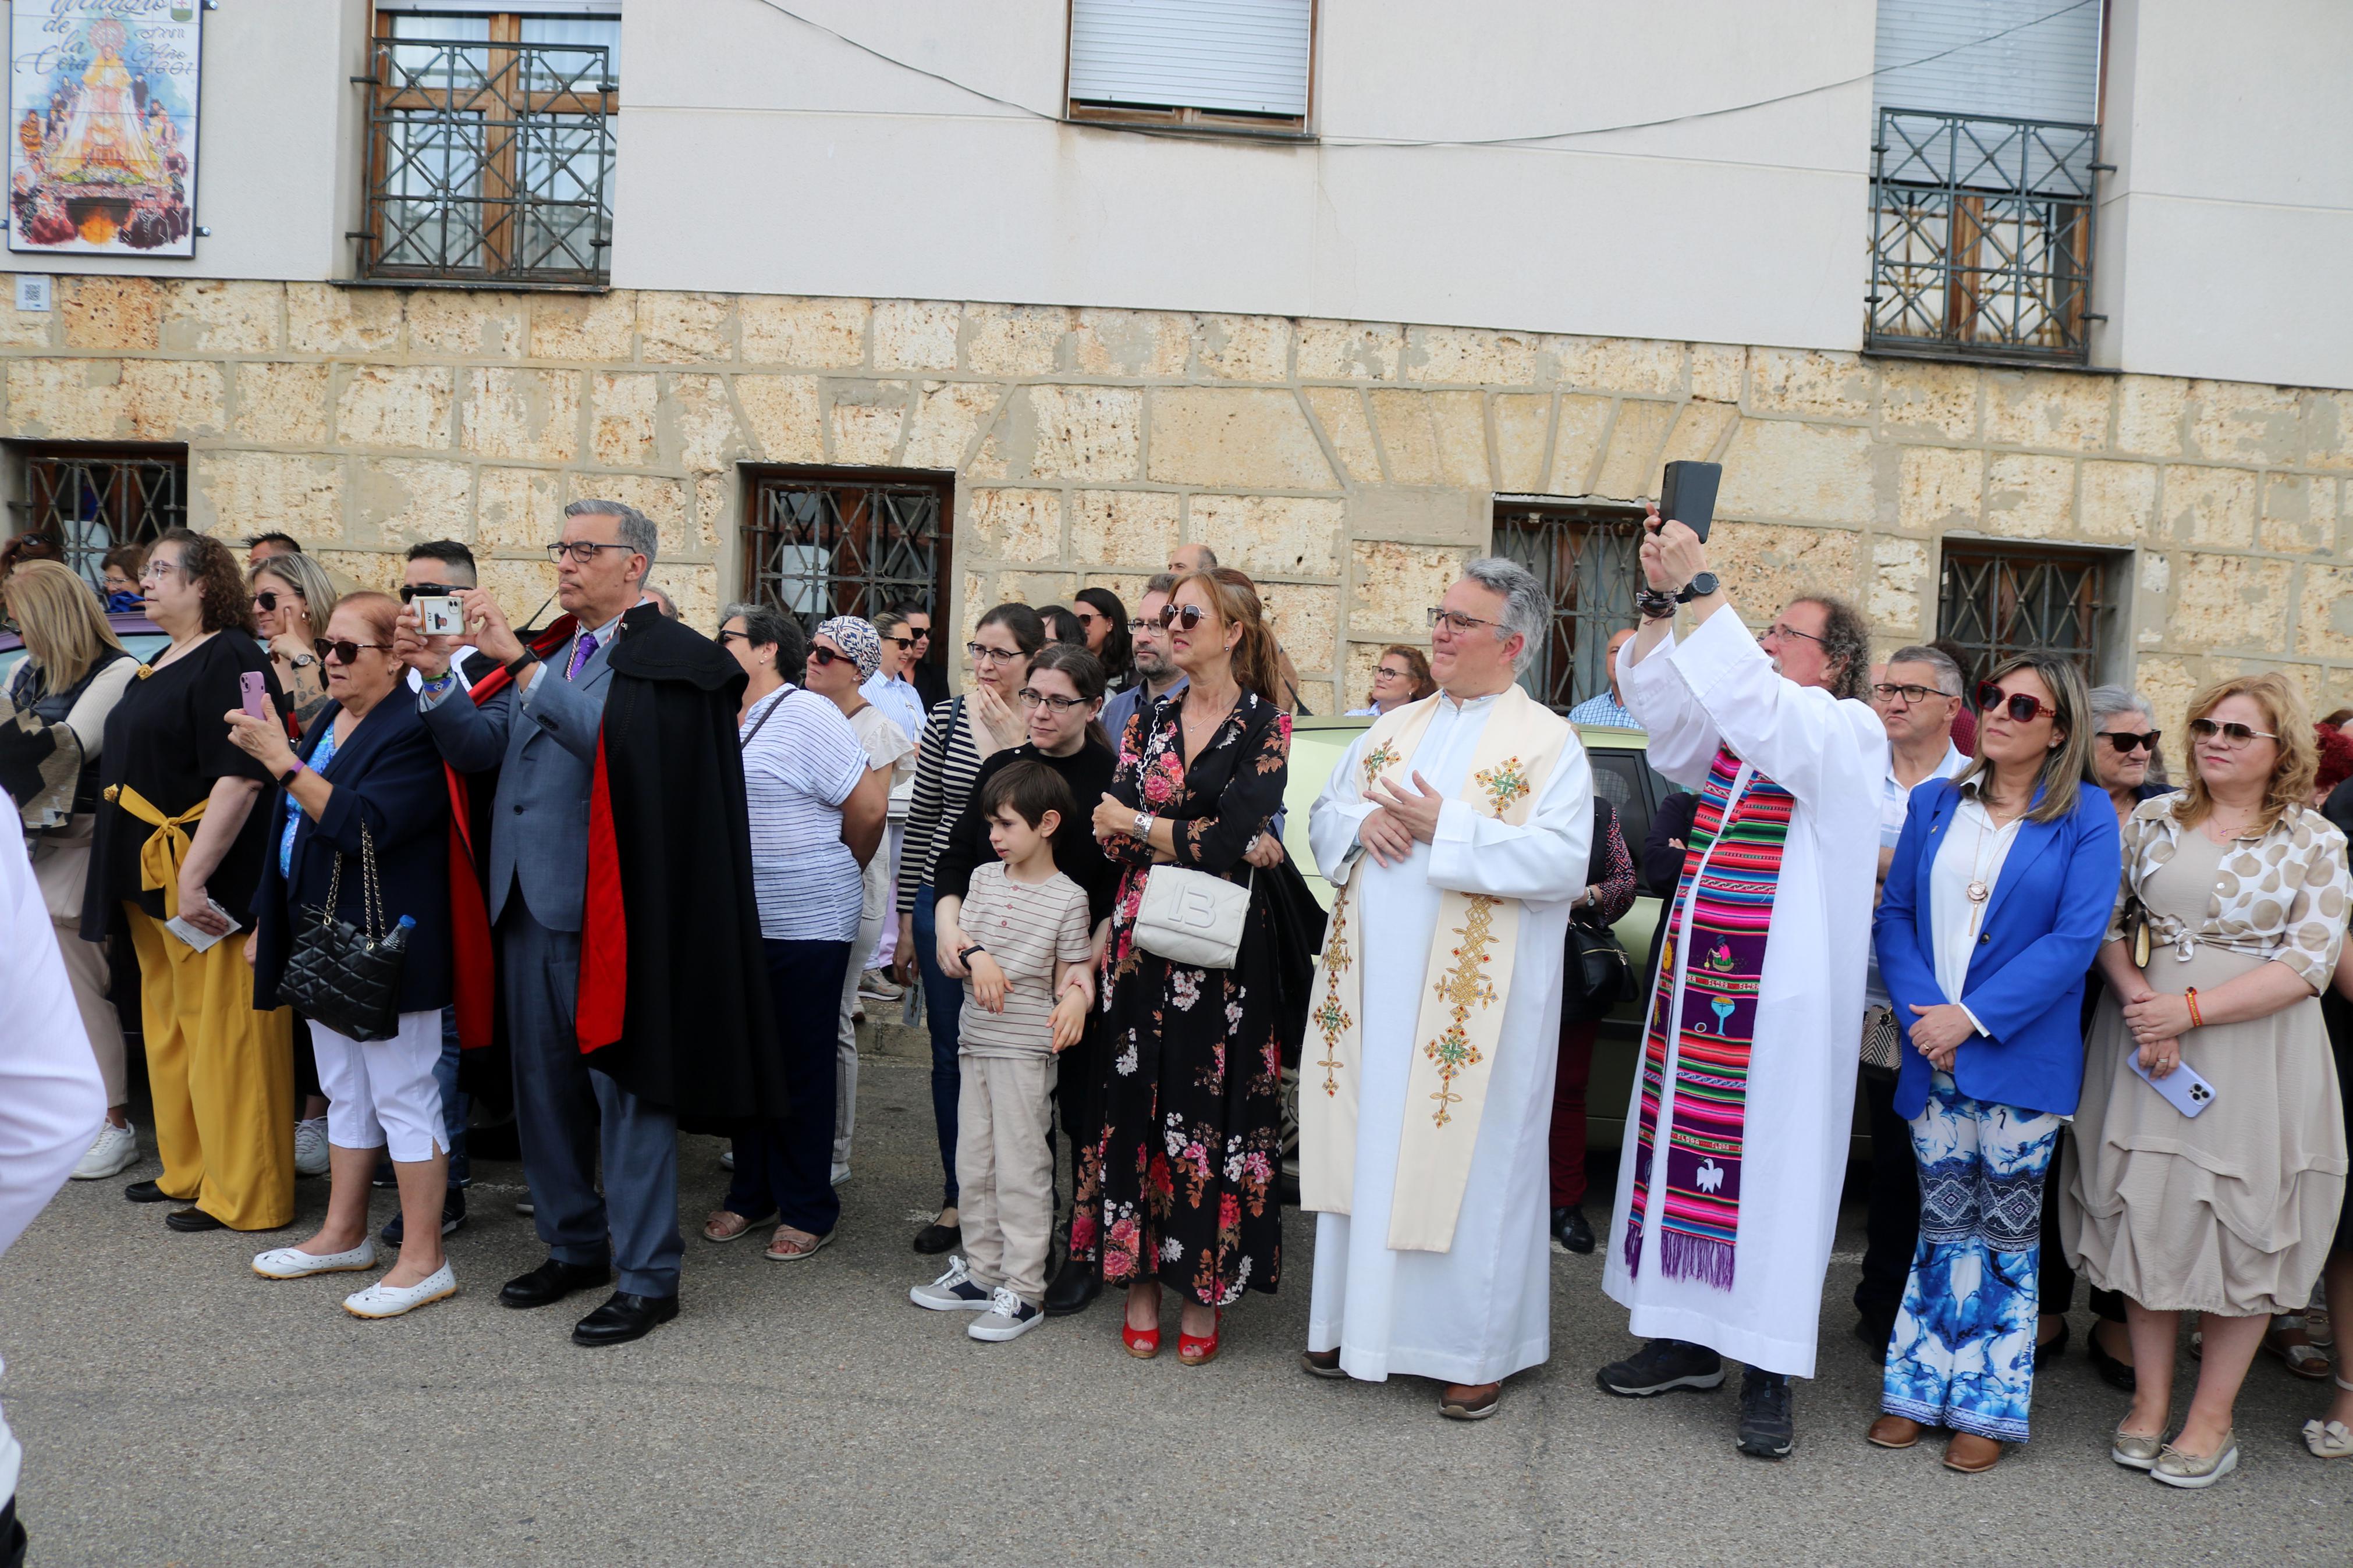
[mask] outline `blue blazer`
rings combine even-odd
[[[2105,792],[2086,783],[2073,814],[2049,823],[2024,820],[2000,870],[1969,963],[1960,1000],[1987,1031],[1966,1039],[1956,1054],[1952,1078],[1961,1093],[1980,1100],[2042,1113],[2073,1114],[2080,1096],[2084,1052],[2079,1014],[2085,976],[2106,933],[2121,878],[2121,838],[2113,806]],[[1914,789],[1876,916],[1874,938],[1880,970],[1905,1038],[1894,1109],[1909,1121],[1924,1109],[1932,1072],[1926,1059],[1908,1045],[1914,1005],[1932,1006],[1947,1001],[1936,978],[1930,889],[1933,862],[1957,819],[1962,795],[1951,780],[1928,780]]]
[[[253,911],[257,921],[256,1007],[266,1009],[280,1005],[277,992],[298,919],[325,903],[338,849],[350,855],[339,888],[338,913],[365,930],[361,827],[364,822],[375,846],[384,920],[388,926],[405,913],[417,921],[403,968],[396,1007],[404,1013],[441,1008],[452,998],[448,876],[449,788],[440,753],[405,687],[368,710],[320,773],[333,789],[324,814],[316,821],[299,808],[289,876],[279,870],[288,797],[282,790],[270,792],[267,858]],[[296,751],[308,761],[342,709],[332,702],[316,718]]]

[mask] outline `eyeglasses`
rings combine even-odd
[[[1201,606],[1193,605],[1168,605],[1163,607],[1157,621],[1163,629],[1171,629],[1180,626],[1188,632],[1198,627],[1208,614]]]
[[[266,613],[274,613],[280,596],[287,597],[307,604],[301,593],[290,590],[262,590],[252,595],[252,604],[259,609]]]
[[[2280,739],[2275,733],[2257,731],[2247,725],[2236,722],[2218,722],[2201,718],[2189,721],[2188,728],[2192,739],[2201,742],[2215,743],[2226,749],[2237,750],[2247,746],[2255,739]]]
[[[1097,620],[1108,621],[1108,617],[1089,606],[1082,604],[1074,607],[1071,612],[1073,616],[1083,627]]]
[[[2144,733],[2105,731],[2104,737],[2117,753],[2128,753],[2137,749],[2146,749],[2154,754],[2163,731],[2153,730]]]
[[[821,668],[829,667],[836,663],[855,664],[849,656],[827,647],[812,647],[808,654],[809,660]]]
[[[1046,707],[1058,716],[1072,708],[1083,706],[1090,700],[1042,693],[1032,688],[1024,687],[1017,694],[1017,698],[1025,708]]]
[[[153,560],[144,564],[139,575],[140,583],[160,580],[165,576],[183,570],[177,563],[163,560]]]
[[[2028,693],[2005,694],[1996,683],[1989,681],[1980,684],[1977,690],[1977,704],[1981,710],[1990,713],[1996,710],[2004,710],[2015,723],[2030,723],[2042,715],[2057,716],[2057,710],[2043,704]]]
[[[983,664],[994,665],[1012,662],[1024,657],[1018,649],[1000,649],[973,642],[965,644],[965,653],[976,667]]]
[[[1915,685],[1882,683],[1873,686],[1873,690],[1883,701],[1893,702],[1900,700],[1907,706],[1922,702],[1931,696],[1951,697],[1955,694],[1945,693],[1938,689]]]
[[[314,649],[322,663],[332,652],[341,665],[348,667],[356,663],[358,652],[364,647],[390,652],[390,645],[363,644],[347,639],[317,638],[313,643]]]
[[[1383,666],[1377,668],[1374,673],[1377,679],[1404,680],[1409,679],[1409,673],[1405,670]]]
[[[1499,623],[1437,606],[1433,606],[1427,609],[1428,625],[1434,629],[1442,625],[1457,635],[1461,635],[1482,626],[1497,626]]]
[[[748,647],[752,640],[746,632],[729,629],[723,629],[717,633],[716,640],[723,646],[731,639],[740,639],[745,641]]]
[[[1132,635],[1145,631],[1150,626],[1158,626],[1158,621],[1148,621],[1143,616],[1131,617],[1127,623],[1127,629]]]
[[[460,586],[435,584],[403,584],[397,590],[398,596],[405,605],[418,596],[458,596],[469,590]]]
[[[1810,641],[1826,646],[1822,637],[1814,634],[1807,633],[1777,622],[1769,626],[1760,637],[1760,643],[1764,637],[1784,640],[1794,637]]]
[[[625,543],[603,543],[583,541],[579,542],[559,542],[549,544],[546,548],[551,562],[560,563],[567,554],[576,565],[586,566],[594,562],[597,552],[607,550],[633,552],[633,547]]]

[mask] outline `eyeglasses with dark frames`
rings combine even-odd
[[[1024,657],[1018,649],[1002,649],[989,647],[975,641],[965,645],[965,652],[975,665],[987,664],[994,665],[1011,662]]]
[[[2057,716],[2057,710],[2042,703],[2027,692],[2006,693],[1993,681],[1980,683],[1977,690],[1977,702],[1980,710],[1989,713],[1998,710],[2005,711],[2014,722],[2030,723],[2041,715]]]
[[[1086,705],[1088,700],[1080,698],[1042,693],[1032,688],[1025,687],[1016,693],[1018,700],[1026,708],[1046,707],[1058,716],[1071,709]]]
[[[390,645],[363,644],[348,639],[316,638],[313,642],[314,650],[323,664],[331,652],[340,664],[347,668],[355,664],[358,652],[364,647],[387,652],[392,651]]]
[[[607,543],[580,541],[553,542],[546,547],[550,562],[560,563],[567,554],[576,565],[586,566],[595,561],[597,551],[611,550],[634,552],[634,547],[625,543]]]
[[[1912,684],[1880,683],[1873,686],[1872,689],[1882,700],[1891,702],[1900,700],[1907,706],[1917,704],[1932,696],[1951,698],[1957,695],[1944,692],[1939,689]]]
[[[1766,629],[1759,638],[1760,644],[1765,637],[1781,640],[1794,637],[1815,642],[1819,646],[1826,646],[1825,639],[1820,636],[1801,631],[1782,623],[1776,622]]]
[[[849,656],[832,648],[812,646],[808,653],[808,660],[822,668],[828,667],[836,663],[854,665],[855,661]]]
[[[2122,731],[2107,731],[2102,736],[2118,754],[2126,754],[2137,750],[2146,750],[2154,754],[2161,736],[2162,731],[2153,730],[2143,733]]]
[[[398,598],[406,605],[419,596],[436,596],[455,597],[470,590],[460,586],[438,584],[404,584],[397,590]]]
[[[913,637],[902,636],[881,636],[881,640],[904,650],[912,648],[919,639]]]
[[[290,589],[283,590],[259,590],[252,595],[252,602],[255,606],[265,613],[274,613],[280,597],[285,597],[307,604],[300,593]]]
[[[2245,724],[2233,721],[2218,722],[2210,719],[2201,718],[2189,721],[2188,729],[2192,739],[2200,742],[2217,744],[2226,749],[2235,750],[2246,747],[2255,739],[2279,740],[2277,733],[2257,731]]]
[[[1499,627],[1498,622],[1437,606],[1431,606],[1427,609],[1427,624],[1434,629],[1442,625],[1457,635],[1463,635],[1482,626]]]

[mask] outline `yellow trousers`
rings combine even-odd
[[[290,1008],[259,1012],[253,1006],[254,973],[243,958],[243,933],[234,933],[198,953],[135,906],[125,905],[140,967],[143,1030],[164,1192],[195,1205],[235,1230],[270,1230],[289,1225],[294,1214],[292,1019]]]

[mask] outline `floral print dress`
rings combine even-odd
[[[1175,964],[1135,945],[1134,927],[1151,861],[1141,840],[1122,835],[1105,847],[1123,868],[1101,984],[1101,1055],[1108,1064],[1102,1136],[1082,1160],[1070,1240],[1073,1256],[1099,1259],[1107,1284],[1154,1278],[1209,1307],[1232,1303],[1246,1288],[1273,1292],[1280,1274],[1281,1038],[1276,1016],[1275,951],[1264,890],[1252,899],[1236,966],[1217,970]],[[1182,694],[1164,698],[1129,721],[1111,792],[1123,803],[1171,820],[1177,865],[1243,882],[1250,873],[1242,853],[1282,805],[1290,735],[1289,715],[1247,691],[1197,758],[1185,758],[1180,720]]]

